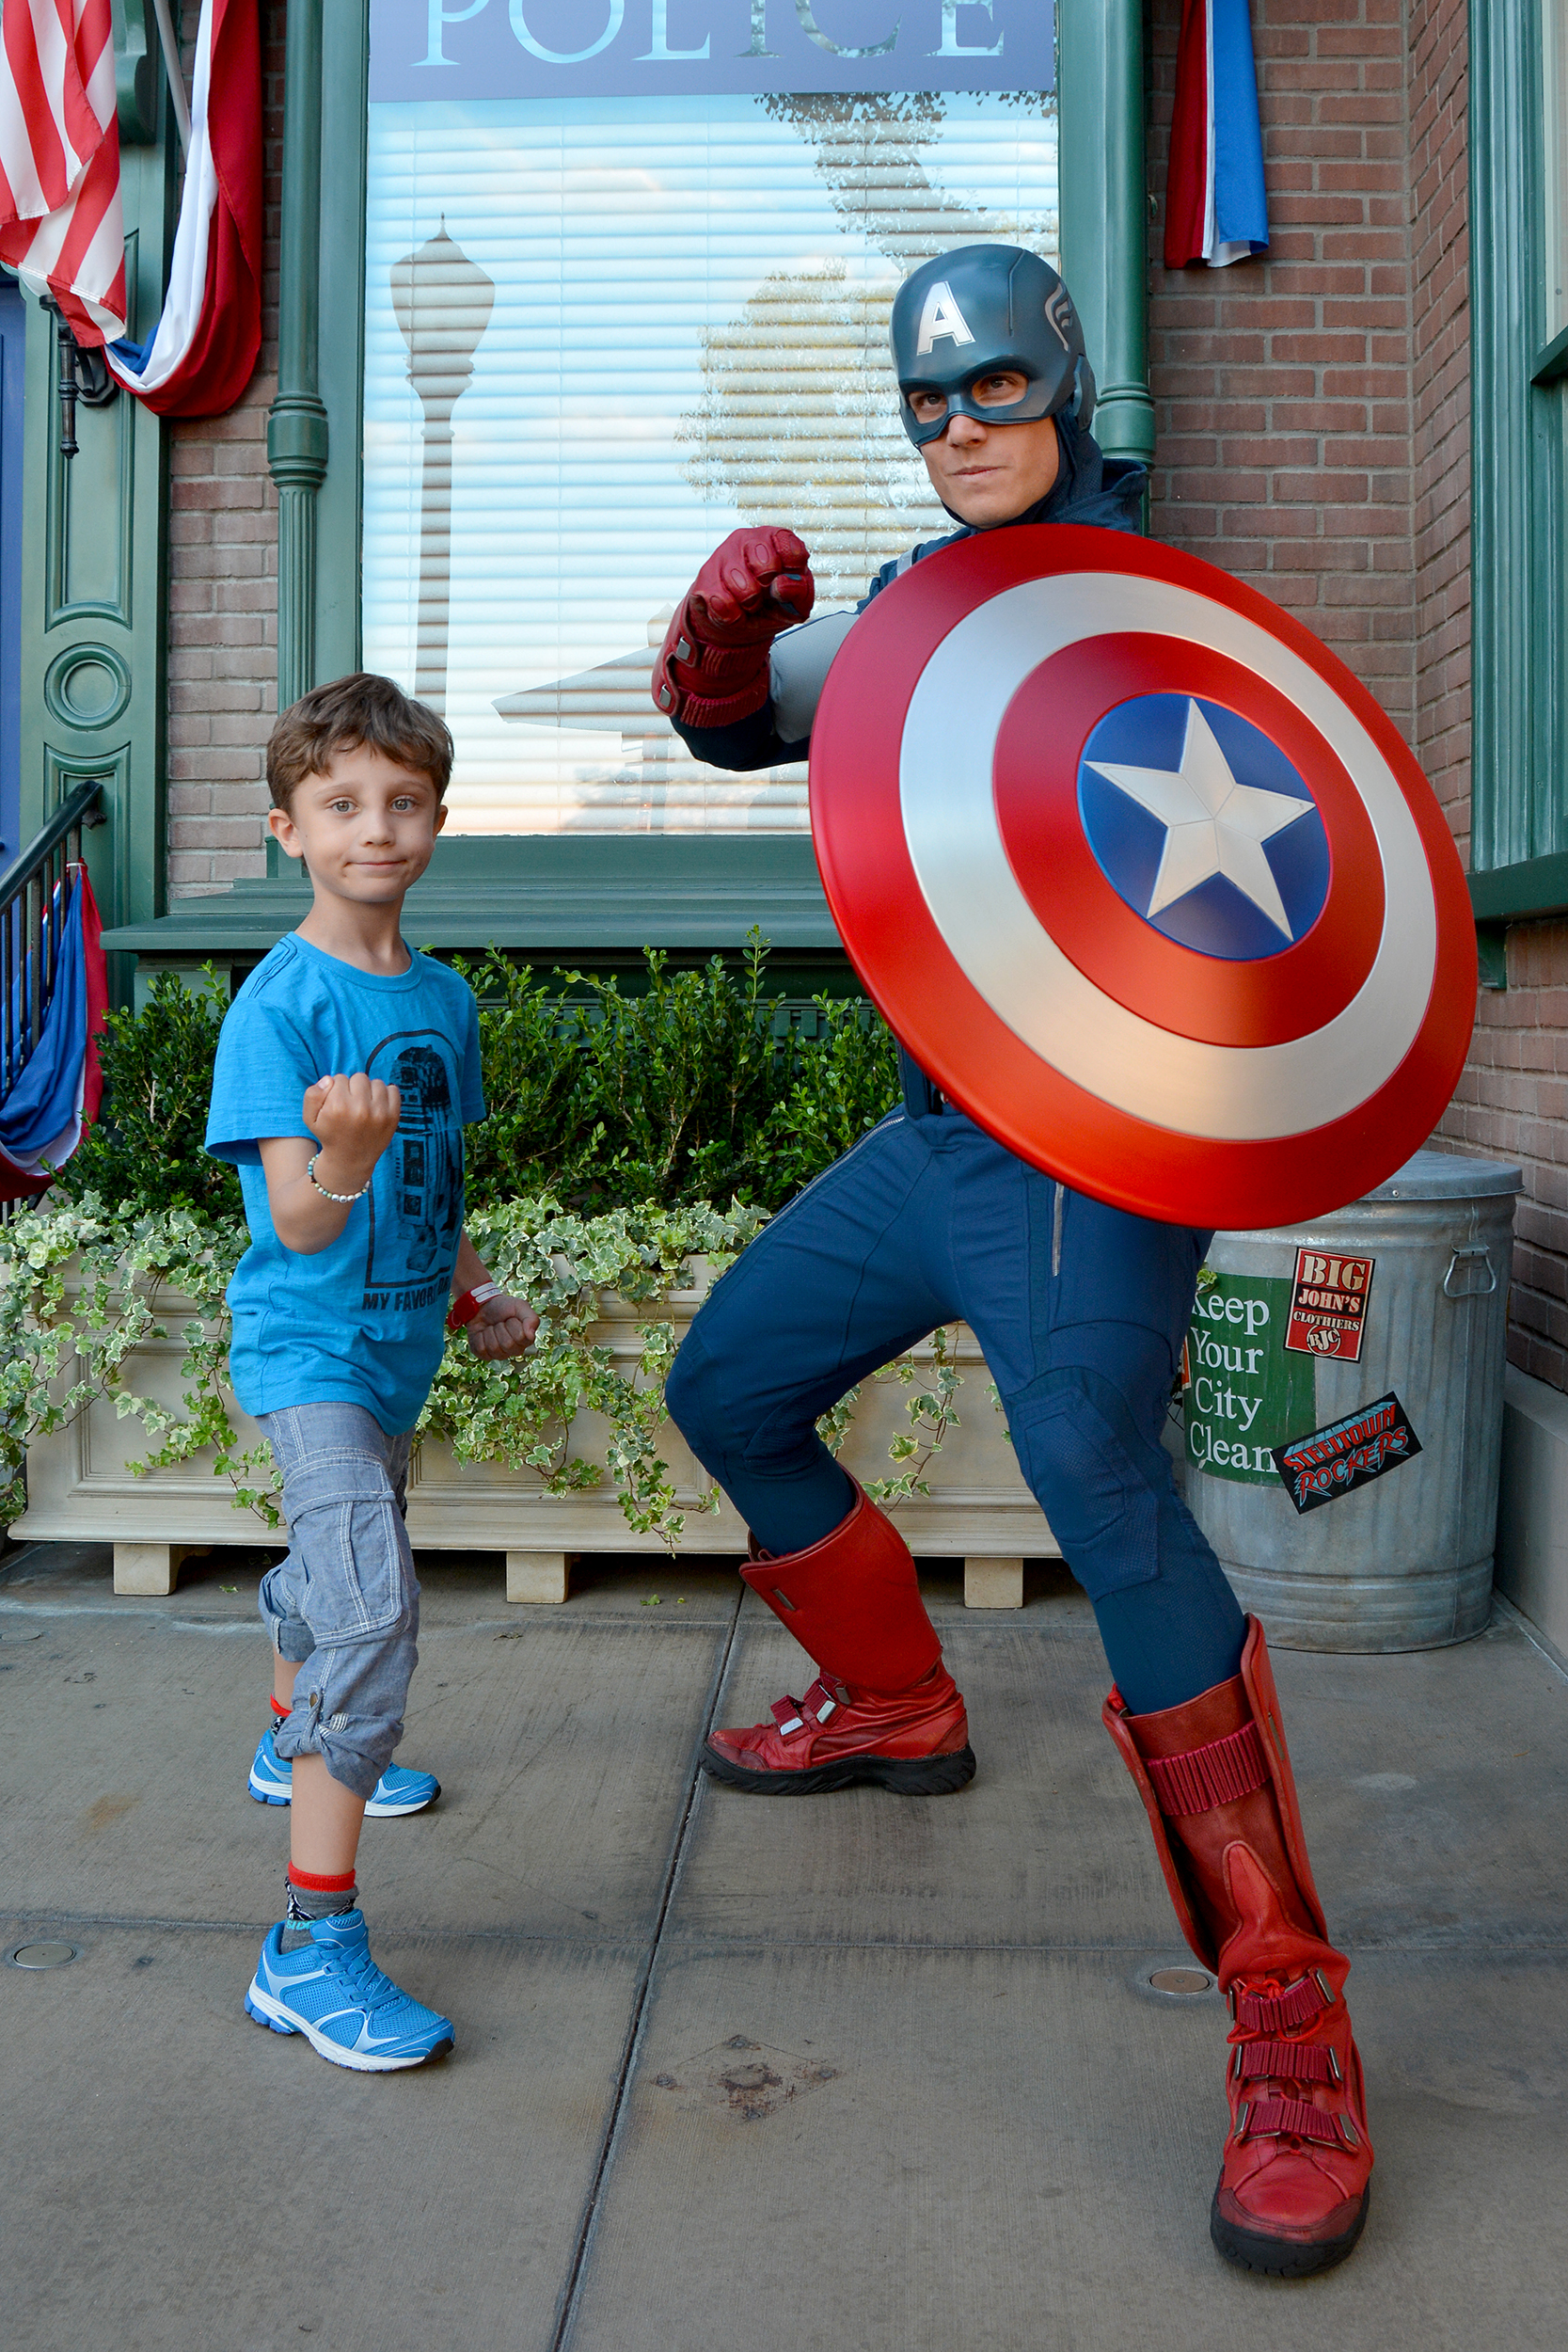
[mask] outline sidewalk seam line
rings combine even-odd
[[[1152,1941],[987,1940],[958,1942],[876,1936],[782,1936],[765,1929],[745,1936],[698,1931],[672,1931],[660,1939],[663,1947],[730,1956],[781,1948],[829,1953],[892,1950],[918,1957],[970,1957],[988,1954],[1014,1954],[1040,1958],[1138,1958],[1160,1947]],[[0,1913],[0,1931],[12,1937],[51,1927],[87,1933],[91,1931],[261,1935],[275,1922],[87,1913],[45,1906]],[[1486,1942],[1462,1928],[1446,1931],[1445,1940],[1429,1942],[1349,1936],[1341,1941],[1351,1957],[1402,1956],[1416,1959],[1443,1959],[1461,1952],[1497,1957],[1560,1954],[1568,1945],[1568,1932]],[[605,1951],[637,1945],[631,1931],[594,1937],[516,1928],[450,1931],[427,1923],[387,1930],[388,1940],[402,1943],[448,1941],[469,1945],[545,1946],[575,1951]]]
[[[575,2325],[580,2293],[602,2196],[614,2157],[635,2064],[640,2053],[653,1979],[663,1941],[669,1911],[689,1844],[702,1782],[701,1749],[710,1734],[726,1679],[747,1587],[738,1582],[735,1605],[705,1702],[699,1745],[690,1765],[683,1805],[672,1845],[658,1908],[636,1986],[610,2108],[602,2132],[598,2154],[579,2219],[570,2265],[562,2286],[548,2352],[564,2352]]]

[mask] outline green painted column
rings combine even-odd
[[[1100,394],[1094,431],[1107,454],[1150,461],[1155,450],[1154,414],[1147,379],[1147,217],[1142,0],[1057,0],[1060,205],[1062,272],[1081,316]]]
[[[1540,247],[1540,20],[1509,0],[1471,0],[1469,68],[1472,515],[1473,750],[1471,866],[1478,870],[1506,866],[1564,849],[1561,791],[1537,789],[1558,768],[1562,685],[1560,560],[1556,546],[1561,493],[1560,435],[1551,430],[1560,394],[1531,389],[1532,359],[1543,339],[1539,285],[1546,278]]]
[[[315,615],[318,491],[326,475],[328,456],[327,413],[319,389],[320,237],[322,87],[322,0],[291,0],[287,19],[281,226],[278,388],[268,420],[268,460],[279,495],[277,698],[282,710],[316,683]]]

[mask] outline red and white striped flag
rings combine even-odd
[[[4,0],[0,64],[0,255],[33,294],[52,294],[80,343],[94,347],[126,333],[124,248],[111,0]]]
[[[255,0],[203,0],[196,40],[190,143],[181,211],[164,305],[156,329],[140,347],[122,342],[106,352],[109,368],[122,384],[160,415],[188,418],[218,414],[238,401],[253,371],[260,348],[262,253],[262,108],[259,14]]]

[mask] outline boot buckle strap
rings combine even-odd
[[[847,1687],[835,1678],[831,1680],[822,1675],[809,1689],[803,1704],[804,1711],[808,1711],[819,1726],[823,1725],[839,1708],[849,1704],[849,1694]]]
[[[1349,2117],[1321,2109],[1307,2101],[1283,2097],[1244,2103],[1238,2112],[1234,2134],[1238,2143],[1253,2137],[1287,2135],[1328,2146],[1358,2148],[1360,2142]]]
[[[772,1704],[770,1709],[781,1739],[787,1740],[800,1736],[813,1726],[821,1727],[840,1707],[848,1704],[849,1692],[844,1684],[824,1677],[817,1679],[809,1689],[803,1701],[789,1694]]]
[[[1258,1724],[1250,1722],[1221,1740],[1167,1758],[1146,1758],[1146,1767],[1163,1815],[1176,1818],[1196,1816],[1237,1801],[1269,1784],[1270,1774]]]
[[[1255,1993],[1233,1984],[1228,1994],[1233,2021],[1246,2032],[1266,2034],[1291,2033],[1315,2021],[1334,2004],[1336,1995],[1322,1969],[1314,1969],[1280,1994]]]
[[[1330,2044],[1259,2042],[1236,2044],[1233,2072],[1238,2082],[1267,2078],[1339,2083],[1343,2077],[1337,2055]]]

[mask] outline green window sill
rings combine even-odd
[[[777,961],[844,971],[843,950],[825,899],[808,836],[467,836],[438,845],[430,871],[409,895],[404,926],[407,937],[432,948],[476,953],[492,945],[546,964],[590,957],[636,960],[648,945],[678,955],[738,951],[754,925],[772,944]],[[104,932],[104,947],[150,961],[255,960],[299,923],[311,902],[304,879],[292,873],[236,884],[230,892],[180,901],[167,915]]]

